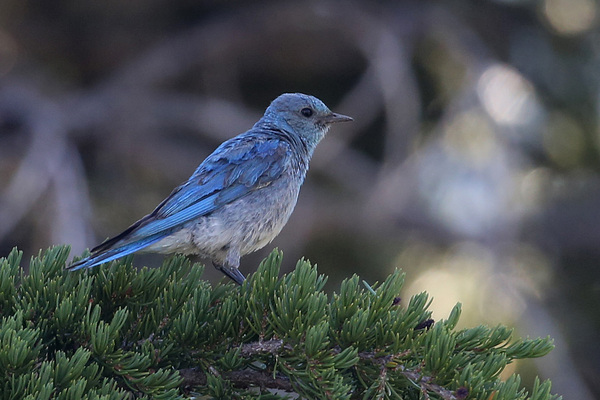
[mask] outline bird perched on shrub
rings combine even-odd
[[[300,188],[305,178],[311,157],[316,147],[333,123],[351,121],[350,117],[334,113],[319,99],[305,94],[295,93],[278,96],[270,105],[263,116],[250,130],[224,142],[204,160],[188,180],[177,188],[149,214],[145,216],[118,235],[105,241],[91,251],[91,255],[69,266],[70,270],[92,267],[139,251],[169,254],[174,253],[195,254],[211,259],[214,266],[238,284],[242,284],[246,277],[239,271],[240,257],[262,248],[276,237],[288,220],[295,206]]]

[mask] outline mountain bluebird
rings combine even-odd
[[[239,269],[240,257],[262,248],[276,237],[288,220],[294,208],[314,150],[333,123],[353,120],[352,118],[331,112],[323,102],[312,96],[296,93],[281,95],[272,102],[261,119],[248,131],[224,142],[200,164],[189,180],[178,187],[150,213],[113,238],[108,239],[91,251],[91,255],[71,265],[68,269],[89,268],[140,251],[168,254],[172,253],[195,254],[211,259],[214,266],[240,285],[246,279]]]

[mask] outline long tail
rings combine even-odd
[[[91,255],[65,268],[72,271],[84,268],[90,268],[128,255],[143,249],[164,238],[168,234],[164,232],[160,232],[150,236],[136,240],[127,240],[131,233],[137,226],[134,224],[124,232],[113,238],[107,240],[92,250]]]

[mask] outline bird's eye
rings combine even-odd
[[[313,115],[313,111],[312,109],[307,107],[308,108],[304,108],[301,110],[301,114],[306,117],[311,117]]]

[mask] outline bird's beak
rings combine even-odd
[[[350,117],[345,115],[334,113],[332,113],[328,115],[323,117],[322,120],[323,122],[328,123],[346,122],[353,121],[353,118]]]

